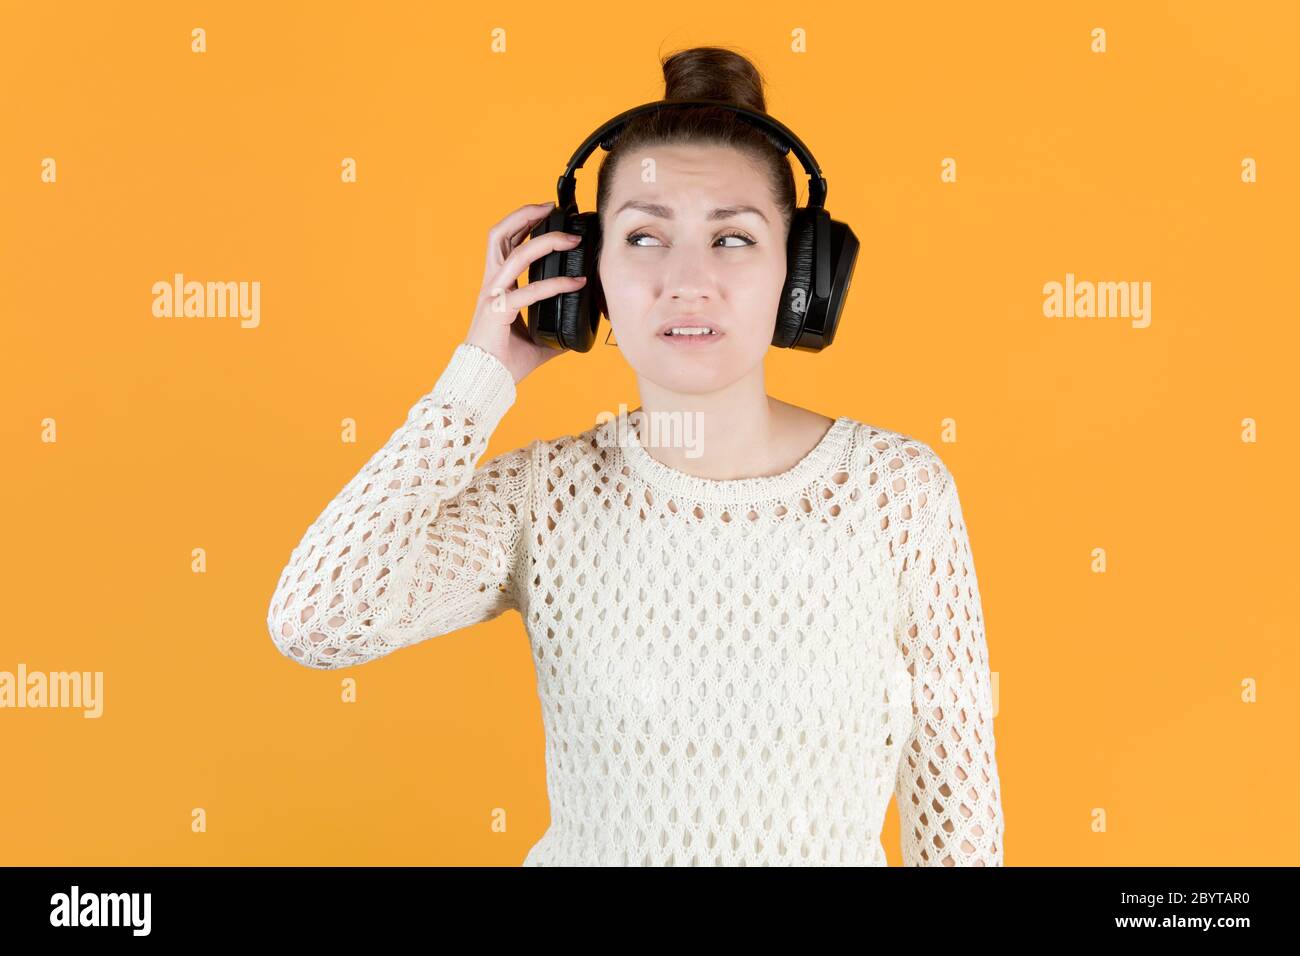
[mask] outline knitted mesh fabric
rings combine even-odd
[[[702,479],[668,467],[650,455],[640,412],[608,420],[580,434],[538,441],[477,464],[516,393],[510,372],[490,353],[461,344],[432,391],[311,525],[285,567],[268,608],[268,628],[280,652],[307,667],[343,669],[515,609],[526,623],[545,730],[550,827],[528,853],[523,865],[886,865],[880,834],[891,793],[897,797],[904,865],[1001,865],[1004,828],[994,739],[987,649],[975,568],[954,478],[930,446],[907,436],[841,416],[802,460],[780,475],[730,480]]]

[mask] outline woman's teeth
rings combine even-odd
[[[669,335],[708,335],[717,334],[712,330],[707,328],[695,327],[683,327],[670,329],[666,334]]]

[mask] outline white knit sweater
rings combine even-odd
[[[994,743],[989,668],[978,586],[954,478],[934,451],[916,439],[841,416],[803,460],[779,475],[731,480],[700,479],[657,462],[635,431],[641,412],[608,420],[578,435],[536,441],[475,466],[516,395],[512,375],[493,355],[462,343],[432,390],[311,526],[291,555],[269,605],[268,626],[278,650],[306,667],[350,667],[516,609],[528,630],[544,724],[551,825],[523,865],[887,865],[880,834],[891,792],[898,800],[906,865],[1001,865],[1004,827]]]

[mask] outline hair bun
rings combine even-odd
[[[752,62],[742,55],[731,50],[713,46],[703,46],[686,49],[670,55],[662,61],[666,100],[707,99],[718,100],[762,113],[766,111],[762,76]]]

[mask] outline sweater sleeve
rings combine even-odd
[[[913,724],[900,759],[896,785],[903,859],[906,866],[1003,866],[1003,819],[995,746],[988,656],[980,596],[971,549],[955,480],[940,459],[931,452],[922,468],[929,471],[932,480],[920,483],[908,500],[910,515],[902,521],[906,532],[897,637],[907,659],[912,682]]]
[[[337,669],[367,662],[409,645],[494,617],[517,605],[517,559],[529,514],[530,456],[527,447],[502,454],[475,468],[494,429],[516,398],[513,376],[495,356],[472,345],[460,344],[433,389],[414,404],[404,422],[327,506],[292,552],[269,604],[267,622],[275,645],[286,657],[314,669]]]

